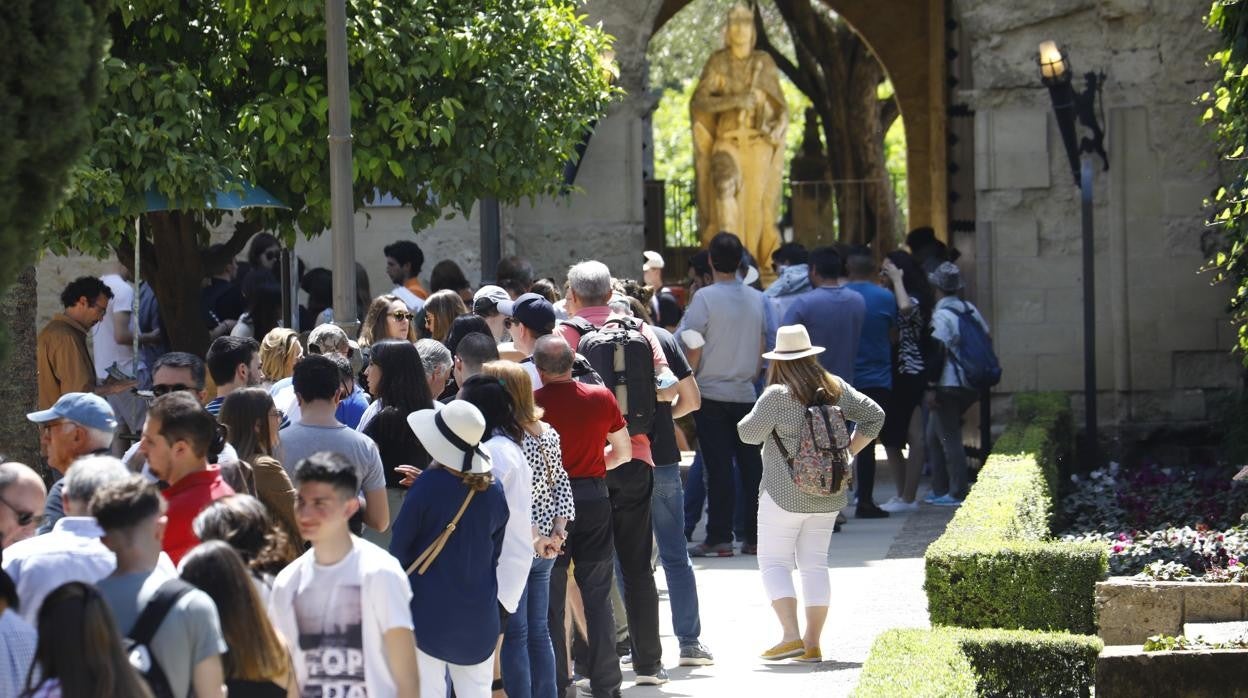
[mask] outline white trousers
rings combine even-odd
[[[446,677],[448,672],[457,698],[490,698],[493,678],[493,655],[483,662],[475,665],[458,665],[449,663],[431,656],[417,648],[420,691],[422,696],[439,697],[447,695]]]
[[[771,602],[783,598],[797,598],[791,572],[796,568],[800,573],[805,606],[828,606],[830,601],[830,590],[828,574],[828,551],[837,513],[797,513],[786,511],[776,504],[766,491],[760,494],[758,516],[758,562],[765,590]]]

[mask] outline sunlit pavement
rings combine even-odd
[[[678,667],[679,647],[673,634],[663,571],[655,573],[660,595],[664,660],[672,680],[662,687],[632,685],[633,673],[625,670],[623,694],[630,696],[720,696],[827,697],[848,695],[857,682],[861,667],[877,634],[893,627],[926,627],[928,623],[926,600],[922,590],[923,570],[922,549],[941,532],[954,510],[923,505],[918,512],[871,520],[854,520],[851,505],[849,522],[832,539],[828,555],[833,599],[822,640],[823,662],[817,665],[761,661],[758,654],[780,641],[780,629],[764,593],[755,557],[738,554],[734,558],[694,559],[701,605],[702,640],[716,657],[713,667]],[[883,503],[895,492],[891,482],[882,471],[874,499]],[[794,573],[800,601],[800,581]],[[701,525],[694,539],[700,541]]]

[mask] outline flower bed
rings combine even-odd
[[[1248,560],[1248,527],[1239,523],[1248,507],[1248,485],[1231,481],[1236,468],[1217,466],[1197,468],[1164,468],[1153,464],[1126,471],[1113,464],[1082,478],[1072,477],[1072,487],[1061,503],[1059,520],[1064,522],[1063,540],[1071,542],[1097,542],[1108,548],[1110,573],[1164,581],[1248,581],[1248,572],[1241,561]]]

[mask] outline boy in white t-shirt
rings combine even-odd
[[[307,457],[296,465],[294,481],[297,488],[296,519],[302,536],[313,548],[284,569],[274,582],[269,605],[270,618],[289,641],[298,681],[304,695],[367,695],[371,698],[408,697],[418,695],[417,656],[409,605],[411,593],[407,577],[397,560],[382,549],[351,534],[348,523],[359,507],[356,469],[339,454],[324,452]]]

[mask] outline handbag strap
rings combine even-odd
[[[773,430],[770,434],[775,444],[780,451],[783,458],[788,464],[791,469],[793,466],[793,457],[785,447],[778,435],[777,431],[773,429]]]
[[[448,539],[455,530],[457,525],[476,493],[475,489],[470,489],[459,509],[445,528],[423,553],[407,568],[406,572],[409,576],[415,571],[420,575],[424,574],[443,549]]]
[[[545,434],[544,428],[542,434],[536,437],[538,449],[543,462],[545,478],[549,489],[553,494],[555,487],[553,472],[547,453],[547,445],[544,438]]]

